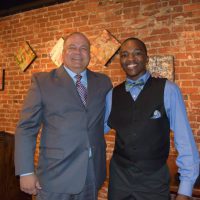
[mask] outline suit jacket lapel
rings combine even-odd
[[[95,73],[91,71],[88,68],[87,72],[87,76],[88,86],[87,90],[88,90],[87,105],[90,105],[90,103],[94,97],[98,92],[98,78]]]
[[[72,93],[70,94],[74,95],[75,99],[77,99],[78,102],[82,104],[80,97],[78,93],[75,85],[72,79],[64,68],[64,66],[62,66],[57,69],[57,78],[59,79],[60,87],[62,87],[66,88],[66,93],[62,95],[66,96],[65,95],[65,94],[68,95],[67,92]]]
[[[64,68],[64,66],[62,66],[57,69],[57,77],[59,80],[61,88],[62,87],[67,88],[66,90],[66,94],[68,90],[72,95],[76,96],[75,97],[82,106],[84,106],[77,91],[76,87],[72,79],[69,75]],[[98,94],[98,88],[99,90],[98,82],[98,78],[96,74],[88,69],[87,70],[87,83],[88,85],[87,90],[88,94],[86,107],[88,107],[88,106],[96,94]]]

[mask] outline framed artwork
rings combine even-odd
[[[32,49],[28,43],[29,42],[24,42],[24,43],[18,50],[14,55],[16,61],[18,66],[19,66],[22,71],[25,71],[29,65],[33,62],[36,57],[36,55],[34,51]]]
[[[5,69],[1,69],[0,72],[0,89],[1,91],[4,90],[4,86],[5,76]]]
[[[101,64],[106,66],[106,65],[115,53],[119,48],[121,44],[120,43],[109,31],[105,30],[103,30],[97,37],[94,41],[91,46],[91,53],[99,60]]]
[[[149,58],[149,62],[147,66],[147,68],[150,73],[154,73],[154,72],[169,80],[174,81],[174,59],[172,55],[159,56],[157,55],[155,56],[150,56]]]
[[[50,53],[50,57],[54,64],[59,67],[60,65],[61,67],[62,61],[62,55],[64,40],[63,38],[60,38],[52,49]]]

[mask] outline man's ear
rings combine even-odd
[[[148,64],[149,60],[149,56],[147,56],[146,60],[146,64]]]
[[[64,51],[63,49],[61,56],[62,62],[64,62]]]

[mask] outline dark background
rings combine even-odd
[[[71,1],[69,0],[1,0],[0,3],[0,17],[2,17],[18,13],[34,9],[47,6],[56,4]]]

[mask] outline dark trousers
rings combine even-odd
[[[114,159],[112,159],[110,165],[110,176],[108,192],[108,200],[169,200],[170,198],[169,186],[170,178],[169,171],[167,165],[165,165],[160,169],[157,171],[151,174],[146,174],[141,171],[141,170],[134,166],[128,167],[130,168],[124,168],[120,166],[116,163]]]
[[[40,190],[37,196],[36,195],[36,200],[97,200],[97,193],[98,193],[96,188],[95,181],[94,172],[94,168],[92,159],[89,159],[88,169],[87,174],[85,185],[81,193],[77,194],[71,194],[61,193],[63,194],[53,193],[48,191]],[[59,185],[58,186],[59,188]]]

